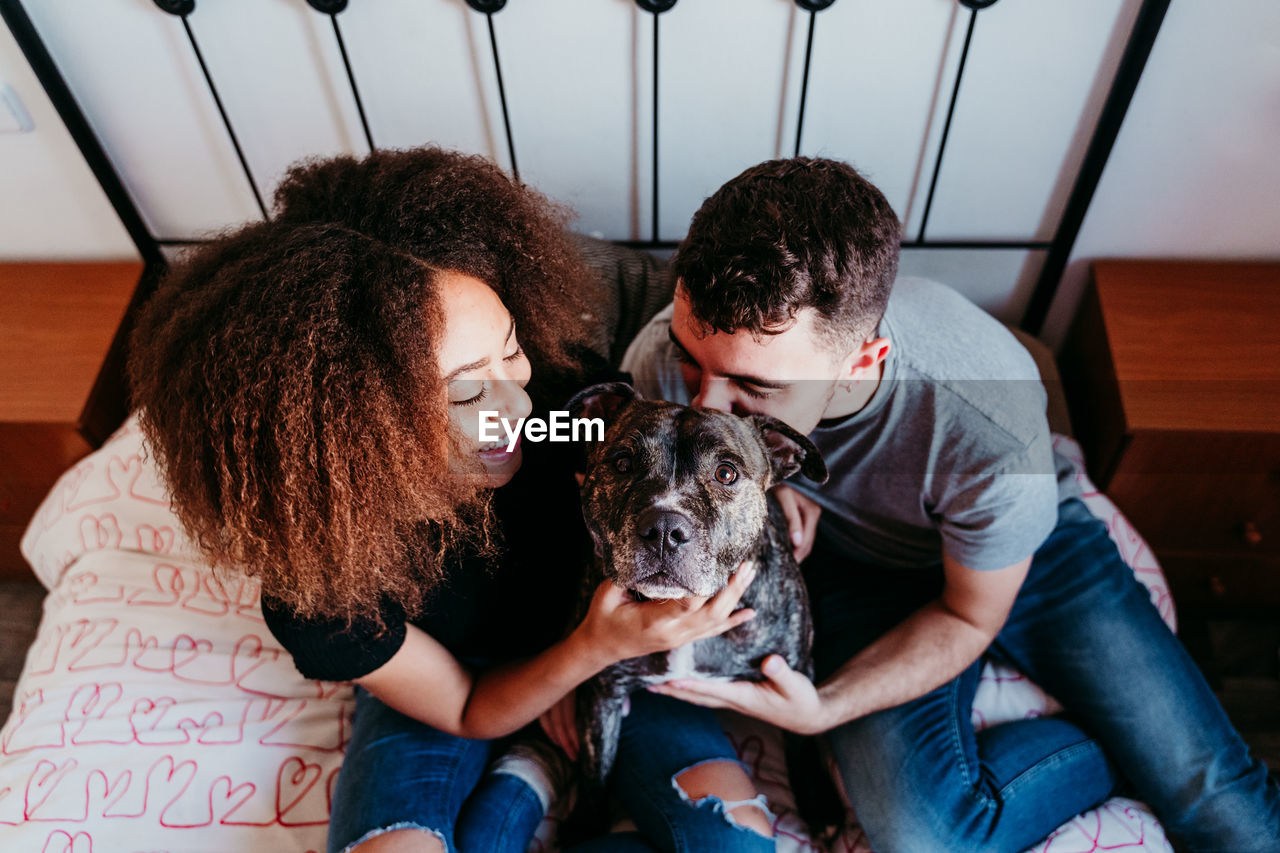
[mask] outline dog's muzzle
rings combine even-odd
[[[679,549],[688,544],[693,537],[693,524],[689,518],[678,512],[650,507],[637,518],[636,531],[645,548],[652,552],[660,560],[670,554],[674,555]]]
[[[635,539],[633,574],[627,587],[638,597],[653,599],[682,598],[703,593],[696,591],[706,586],[706,578],[699,578],[700,561],[696,527],[689,517],[677,511],[650,506],[636,517],[633,534]]]

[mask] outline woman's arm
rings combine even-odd
[[[428,633],[409,625],[404,644],[388,662],[356,682],[394,709],[445,732],[472,739],[490,739],[506,735],[535,720],[565,694],[602,669],[618,661],[676,647],[723,632],[754,617],[754,610],[733,610],[755,574],[754,566],[737,571],[727,587],[712,598],[639,603],[608,581],[597,589],[589,611],[582,623],[565,638],[531,659],[510,663],[474,676]]]

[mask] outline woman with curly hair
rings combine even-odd
[[[531,413],[532,363],[549,395],[584,381],[579,345],[592,287],[565,237],[562,214],[482,159],[429,148],[315,162],[293,168],[276,195],[277,218],[224,235],[196,251],[167,277],[140,317],[131,340],[130,378],[144,433],[167,481],[177,515],[214,564],[259,577],[266,623],[305,677],[358,684],[354,728],[334,798],[329,850],[524,850],[546,807],[517,774],[484,772],[494,742],[530,724],[584,680],[614,662],[720,633],[750,618],[750,610],[732,612],[747,576],[701,607],[633,602],[609,583],[600,586],[583,621],[564,635],[579,580],[582,533],[572,466],[552,458],[556,444],[509,452],[480,441],[478,411],[494,410],[512,422]]]

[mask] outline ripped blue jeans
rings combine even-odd
[[[525,851],[546,809],[530,784],[510,773],[486,773],[493,742],[461,738],[438,731],[392,710],[363,689],[357,688],[353,733],[336,786],[327,844],[329,853],[341,853],[384,832],[402,829],[423,829],[442,839],[448,853],[521,853]]]
[[[487,772],[493,743],[447,735],[392,710],[358,687],[352,737],[336,787],[327,845],[329,853],[342,853],[384,832],[400,829],[421,829],[440,837],[449,853],[524,853],[546,810],[532,787],[514,774]],[[574,848],[573,853],[659,850],[686,853],[773,851],[774,840],[734,824],[731,810],[744,803],[724,802],[713,797],[691,803],[674,781],[681,772],[710,761],[739,762],[713,711],[642,691],[632,696],[630,713],[624,720],[611,789],[640,831],[609,834]],[[773,822],[762,797],[751,801]]]
[[[675,781],[681,773],[702,764],[721,760],[741,765],[714,712],[666,697],[641,691],[631,695],[631,711],[623,720],[617,760],[610,781],[610,797],[617,799],[637,826],[637,831],[609,834],[574,847],[570,853],[623,853],[658,850],[667,853],[715,853],[720,850],[747,853],[776,850],[774,840],[735,822],[732,812],[740,805],[758,806],[772,825],[773,819],[762,796],[741,802],[726,802],[714,796],[692,801]]]

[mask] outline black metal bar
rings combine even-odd
[[[652,242],[659,242],[659,85],[659,22],[660,12],[656,10],[652,13],[653,23],[652,121],[652,195],[651,224]]]
[[[904,240],[901,245],[905,249],[973,249],[1014,250],[1048,250],[1052,244],[1048,241],[1014,241],[991,240],[946,240],[912,241]]]
[[[181,15],[180,19],[211,94],[213,98],[238,159],[264,219],[270,219],[267,209],[219,94],[186,15]]]
[[[947,113],[931,180],[917,242],[924,243],[926,228],[934,198],[955,109],[978,13],[977,9],[972,9]]]
[[[520,177],[516,157],[506,95],[499,57],[498,47],[493,20],[493,12],[487,12],[486,17],[496,76],[504,126],[512,169],[513,178],[519,183]]]
[[[659,15],[673,8],[678,0],[636,0],[637,6],[642,10],[651,14],[653,22],[652,73],[652,164],[651,187],[652,196],[651,211],[651,231],[652,237],[650,241],[633,241],[622,245],[645,245],[652,248],[666,248],[666,241],[659,240],[660,193],[659,182]]]
[[[145,223],[139,210],[114,168],[107,154],[29,17],[20,0],[0,0],[0,13],[38,79],[137,249],[142,259],[149,266],[166,264],[159,245]]]
[[[366,140],[370,151],[376,150],[366,113],[341,31],[336,12],[329,13],[337,43]]]
[[[628,248],[641,249],[650,249],[673,250],[679,246],[680,241],[670,240],[616,240],[612,242],[616,245]]]
[[[1047,317],[1063,272],[1152,49],[1171,0],[1143,0],[1092,137],[1046,259],[1021,322],[1021,328],[1034,335],[1039,334]]]
[[[150,231],[48,50],[19,0],[0,0],[0,13],[23,53],[140,254],[144,269],[77,421],[76,429],[92,446],[99,447],[127,415],[128,399],[124,368],[128,337],[140,307],[150,296],[168,266],[159,244]]]
[[[1049,241],[998,241],[976,240],[939,240],[923,242],[903,239],[901,246],[905,250],[924,249],[976,250],[1005,250],[1046,251],[1054,245]],[[646,240],[617,240],[611,241],[617,245],[632,248],[659,249],[675,249],[681,241],[674,240],[648,239]],[[210,241],[203,239],[161,238],[157,241],[159,245],[169,247],[182,247],[205,244]]]
[[[900,246],[905,250],[925,249],[952,250],[1002,250],[1045,251],[1050,249],[1053,244],[1048,241],[995,241],[973,240],[941,240],[922,242],[904,239]],[[617,245],[631,248],[654,249],[673,249],[678,247],[681,240],[618,240],[612,241]]]
[[[800,156],[802,134],[804,122],[811,63],[812,52],[817,11],[810,11],[802,77],[802,86],[800,96],[794,152],[794,156]]]

